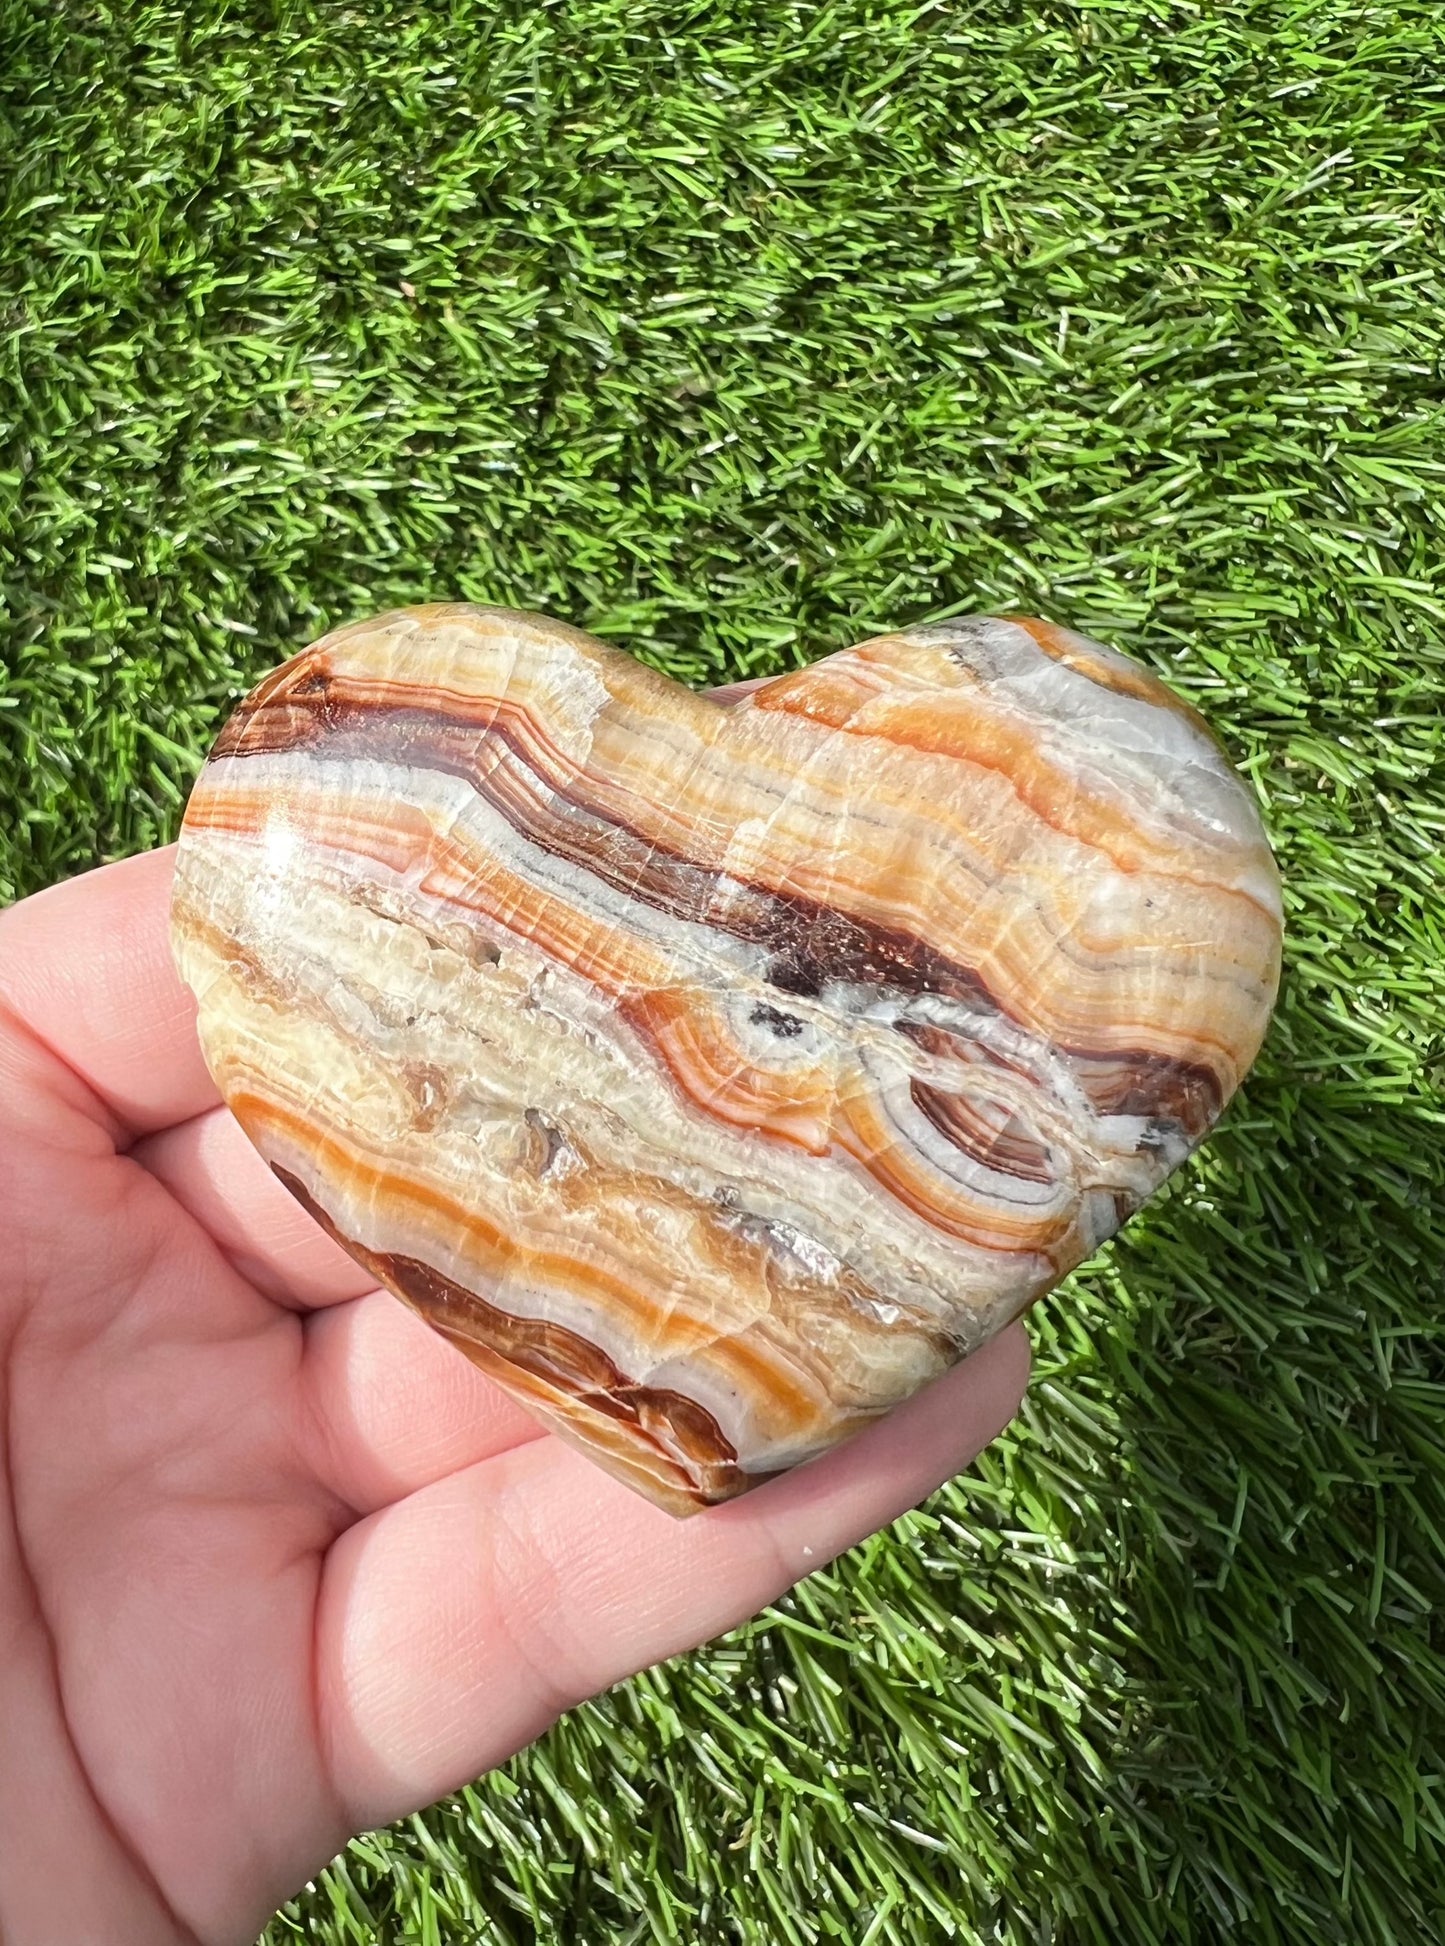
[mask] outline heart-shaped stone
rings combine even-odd
[[[1250,1066],[1267,1024],[1280,964],[1279,880],[1253,803],[1200,719],[1136,663],[1041,621],[964,620],[883,637],[718,704],[557,621],[497,609],[435,605],[336,631],[265,679],[228,722],[191,796],[180,846],[173,919],[178,965],[199,998],[202,1047],[224,1097],[275,1174],[362,1264],[559,1432],[672,1512],[722,1500],[818,1454],[891,1409],[999,1329],[1111,1234],[1201,1139]]]

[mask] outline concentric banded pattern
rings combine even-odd
[[[1279,883],[1252,802],[1197,717],[1136,664],[1046,624],[974,620],[880,638],[719,707],[565,625],[503,610],[433,606],[338,631],[276,671],[240,706],[218,742],[186,812],[173,917],[178,963],[199,997],[202,1045],[229,1105],[284,1183],[385,1283],[556,1427],[675,1512],[728,1497],[827,1448],[911,1393],[1004,1324],[1110,1234],[1202,1137],[1250,1064],[1265,1029],[1279,971]]]

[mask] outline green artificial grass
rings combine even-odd
[[[403,601],[463,597],[550,609],[694,683],[792,666],[885,626],[979,608],[1038,611],[1146,657],[1208,714],[1260,793],[1285,876],[1290,946],[1280,1015],[1255,1079],[1198,1161],[1033,1318],[1038,1374],[1023,1418],[975,1472],[743,1632],[578,1711],[530,1753],[427,1815],[359,1842],[273,1924],[271,1941],[926,1946],[945,1939],[1013,1946],[1421,1946],[1445,1934],[1445,1471],[1445,978],[1442,490],[1445,486],[1445,18],[1436,0],[603,0],[313,1],[0,0],[0,505],[3,509],[0,892],[8,896],[170,836],[201,751],[251,678],[330,624]]]

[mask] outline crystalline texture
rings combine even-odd
[[[229,722],[193,793],[183,831],[173,917],[178,964],[199,998],[203,1049],[229,1105],[278,1176],[361,1263],[562,1434],[673,1512],[724,1499],[825,1450],[907,1397],[1015,1316],[1118,1227],[1206,1132],[1250,1065],[1268,1021],[1280,960],[1279,881],[1252,802],[1199,718],[1137,664],[1043,622],[966,620],[874,640],[721,706],[560,623],[508,611],[436,606],[393,614],[331,635],[265,679]]]

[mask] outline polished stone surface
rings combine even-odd
[[[562,1434],[673,1512],[727,1498],[830,1447],[916,1391],[1021,1311],[1119,1226],[1206,1133],[1255,1056],[1277,987],[1280,885],[1253,803],[1200,719],[1138,664],[1040,621],[963,620],[877,639],[718,705],[563,624],[507,610],[441,606],[394,613],[332,634],[265,679],[228,723],[190,799],[173,905],[177,962],[199,999],[202,1046],[226,1100],[276,1174],[361,1263]]]

